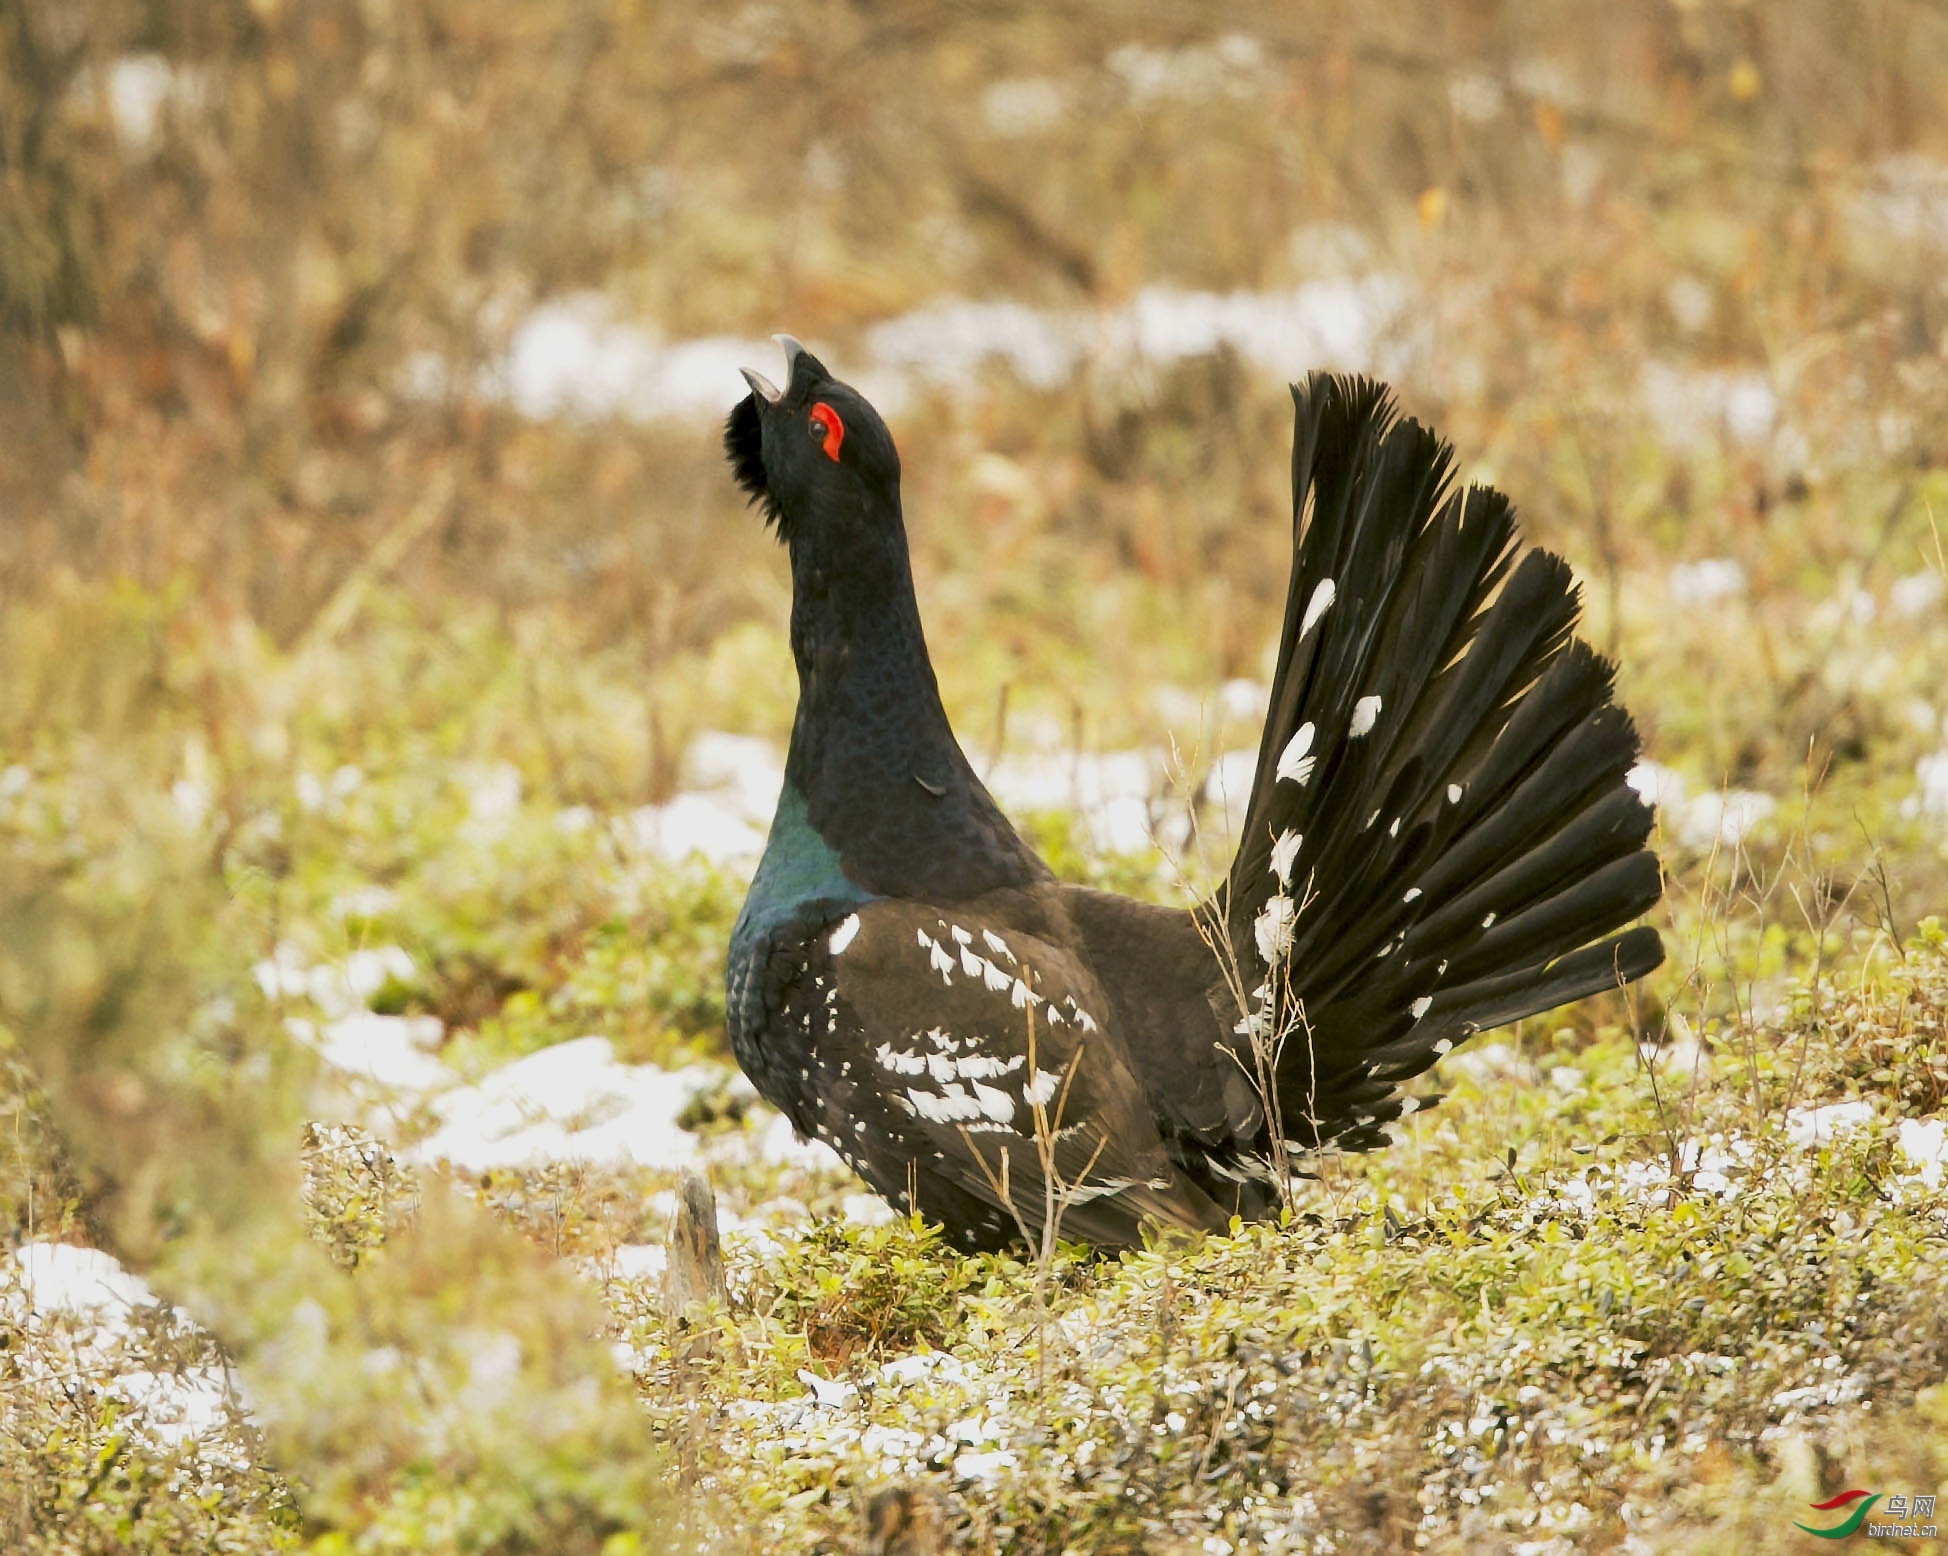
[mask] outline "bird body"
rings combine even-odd
[[[1289,1149],[1370,1148],[1413,1102],[1396,1089],[1468,1035],[1641,976],[1662,958],[1654,930],[1615,931],[1659,895],[1647,810],[1623,781],[1637,744],[1603,661],[1571,637],[1577,602],[1564,563],[1516,545],[1508,503],[1493,491],[1448,492],[1449,451],[1371,384],[1316,376],[1295,390],[1295,559],[1280,653],[1242,843],[1224,885],[1196,909],[1167,909],[1058,881],[1003,816],[956,742],[938,695],[914,594],[891,434],[866,402],[790,341],[788,385],[779,391],[755,374],[724,435],[738,481],[776,525],[792,556],[792,648],[801,690],[778,811],[730,945],[728,1027],[739,1064],[802,1134],[827,1141],[881,1194],[943,1223],[965,1246],[1001,1247],[1059,1207],[1063,1232],[1106,1247],[1133,1244],[1149,1222],[1212,1230],[1277,1206]]]

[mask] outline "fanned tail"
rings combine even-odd
[[[1250,1006],[1242,1028],[1281,1040],[1277,1079],[1284,1128],[1294,1144],[1368,1148],[1404,1106],[1392,1090],[1467,1036],[1639,978],[1663,960],[1655,929],[1621,927],[1654,904],[1662,888],[1657,859],[1645,848],[1653,813],[1624,782],[1639,746],[1632,722],[1613,701],[1613,668],[1573,635],[1580,603],[1566,562],[1520,546],[1509,502],[1490,488],[1452,489],[1452,450],[1416,421],[1400,419],[1384,386],[1316,373],[1295,390],[1295,556],[1276,675],[1243,834],[1221,905]]]

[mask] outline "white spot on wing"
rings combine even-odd
[[[1099,1198],[1120,1193],[1133,1186],[1133,1180],[1126,1178],[1104,1179],[1098,1183],[1073,1186],[1067,1194],[1071,1203],[1082,1203]]]
[[[982,1113],[994,1122],[1007,1124],[1012,1122],[1015,1110],[1013,1100],[1004,1092],[976,1081],[971,1083],[975,1097]]]
[[[1004,940],[992,931],[984,928],[981,936],[991,952],[999,956],[1006,957],[1008,961],[1014,962],[1016,958]]]
[[[935,1123],[965,1122],[980,1118],[983,1112],[980,1102],[955,1081],[943,1086],[938,1094],[910,1089],[906,1093],[920,1117]]]
[[[927,1070],[927,1058],[917,1053],[894,1050],[889,1043],[880,1043],[875,1051],[875,1057],[880,1067],[893,1073],[918,1076]]]
[[[971,1055],[957,1061],[955,1067],[958,1077],[970,1080],[992,1079],[1020,1068],[1025,1062],[1025,1056],[1017,1054],[1004,1060],[990,1055]]]
[[[1054,1097],[1061,1083],[1061,1075],[1055,1072],[1038,1069],[1031,1080],[1023,1086],[1023,1095],[1027,1102],[1035,1106],[1044,1106]]]
[[[1366,735],[1373,727],[1382,708],[1382,698],[1377,695],[1369,695],[1356,700],[1348,729],[1349,737],[1356,738]]]
[[[860,927],[860,917],[855,913],[848,916],[831,934],[828,941],[828,951],[835,956],[842,954],[852,942]]]

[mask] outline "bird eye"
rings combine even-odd
[[[817,402],[811,408],[808,425],[808,430],[814,438],[820,441],[822,452],[834,462],[838,461],[845,430],[842,420],[830,406],[823,402]]]

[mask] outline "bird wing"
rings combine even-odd
[[[1058,1207],[1062,1234],[1104,1245],[1134,1244],[1146,1219],[1184,1226],[1222,1227],[1223,1214],[1176,1173],[1107,1021],[1108,1002],[1078,957],[1048,939],[976,912],[887,899],[864,905],[773,955],[779,1030],[798,1034],[804,1044],[795,1123],[837,1150],[883,1195],[961,1229],[968,1244],[999,1247],[1024,1230],[1033,1241]]]

